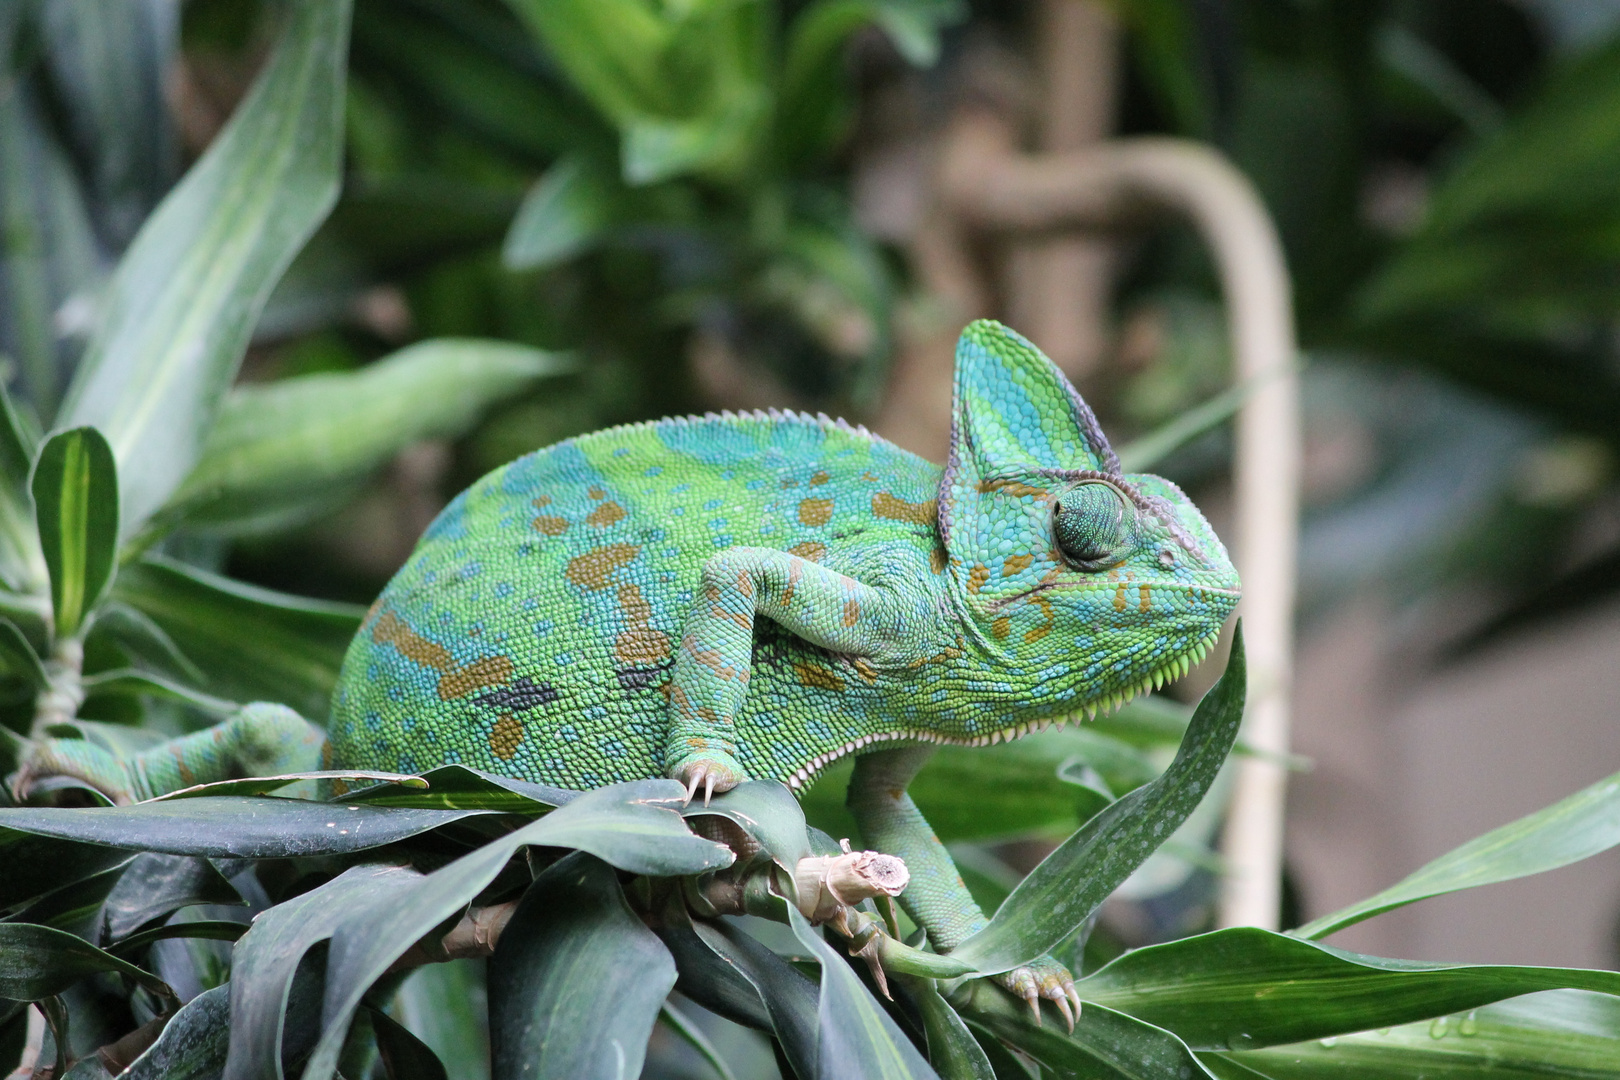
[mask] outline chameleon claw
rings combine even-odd
[[[1031,1013],[1033,1021],[1037,1027],[1042,1026],[1042,1020],[1039,1002],[1040,998],[1037,992],[1032,987],[1025,996],[1025,1000]]]
[[[1075,986],[1072,982],[1065,983],[1064,990],[1066,998],[1072,1002],[1075,1018],[1078,1019],[1082,1014],[1082,1003]],[[1071,1023],[1071,1033],[1073,1029],[1073,1025]]]
[[[704,774],[700,773],[694,773],[688,781],[683,802],[686,804],[690,804],[702,779]],[[704,803],[707,805],[707,798]]]
[[[704,806],[708,808],[715,787],[716,777],[712,771],[704,774]]]
[[[1075,1025],[1075,1016],[1069,1000],[1066,994],[1061,993],[1052,999],[1066,1022],[1069,1033],[1073,1033]]]

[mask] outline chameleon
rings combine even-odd
[[[324,734],[282,706],[251,704],[226,723],[119,763],[80,739],[42,743],[27,769],[80,775],[125,801],[211,779],[332,767],[414,773],[450,762],[577,791],[635,778],[673,777],[706,799],[747,779],[777,780],[802,793],[832,761],[857,755],[846,801],[868,846],[905,859],[912,881],[899,900],[937,949],[949,952],[988,921],[905,788],[939,744],[990,745],[1113,707],[1186,672],[1209,648],[1240,597],[1237,572],[1208,521],[1171,481],[1124,471],[1093,413],[1059,370],[1026,338],[992,320],[967,325],[957,345],[950,453],[942,468],[840,419],[772,411],[639,422],[569,439],[497,468],[450,502],[376,601],[346,652]],[[1066,1014],[1079,1002],[1069,970],[1048,956],[998,978],[1035,1009],[1044,997]]]

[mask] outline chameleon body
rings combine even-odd
[[[1207,648],[1238,600],[1238,579],[1222,545],[1196,508],[1167,480],[1123,473],[1087,405],[1035,346],[997,323],[969,325],[958,346],[951,456],[943,469],[844,422],[776,412],[656,421],[589,434],[525,456],[483,478],[446,507],[372,609],[346,655],[328,726],[331,765],[414,772],[451,762],[576,790],[639,777],[672,776],[707,794],[746,779],[775,779],[801,790],[832,760],[860,754],[848,797],[868,845],[906,858],[913,880],[901,900],[938,947],[949,949],[985,924],[949,858],[903,789],[937,743],[989,744],[1114,704],[1184,672]],[[267,725],[291,722],[268,715],[236,723],[261,735],[192,735],[196,749],[147,763],[138,787],[175,785],[173,762],[184,761],[193,780],[215,771],[231,739],[262,747]],[[1046,960],[1004,978],[1017,993],[1063,1001],[1073,982],[1061,967]],[[288,763],[308,767],[308,739]]]

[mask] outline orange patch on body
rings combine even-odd
[[[994,637],[998,639],[1005,639],[1010,632],[1010,620],[1004,616],[994,620],[991,627],[991,632]]]
[[[1033,556],[1025,554],[1008,557],[1004,562],[1001,576],[1010,577],[1028,568],[1033,563]]]
[[[565,519],[557,516],[543,515],[535,518],[531,525],[535,530],[549,536],[556,536],[566,532],[569,527],[569,522]]]
[[[524,728],[522,722],[511,714],[502,714],[495,724],[488,738],[489,747],[496,757],[502,760],[510,760],[516,753],[524,737]]]
[[[989,568],[981,564],[976,564],[970,572],[968,582],[967,589],[970,594],[976,594],[989,579]]]
[[[829,482],[831,478],[827,472],[823,471],[818,471],[810,477],[808,482],[809,486],[820,486]]]
[[[847,628],[856,626],[859,621],[861,613],[860,603],[856,600],[850,598],[844,605],[842,616],[842,625]]]
[[[834,504],[832,500],[807,498],[800,501],[797,510],[797,514],[801,523],[806,526],[817,527],[825,525],[830,519],[832,515]]]
[[[495,655],[481,658],[467,665],[456,668],[442,675],[437,685],[437,693],[441,700],[449,701],[465,697],[485,687],[504,684],[510,679],[513,671],[513,664],[509,656]]]
[[[637,545],[619,543],[599,546],[569,560],[566,569],[566,576],[574,585],[590,590],[597,590],[607,587],[613,574],[619,569],[633,561],[639,554],[641,548]]]
[[[1020,481],[1005,479],[990,479],[981,481],[978,485],[978,492],[983,493],[1001,492],[1014,497],[1031,496],[1043,501],[1051,497],[1051,493],[1045,489],[1031,486]]]
[[[530,502],[537,509],[543,509],[551,504],[553,498],[548,495],[539,495]]]
[[[909,662],[908,667],[914,669],[921,667],[925,664],[940,663],[959,658],[963,655],[960,635],[956,647],[947,647],[935,654]]]
[[[621,506],[615,502],[607,501],[598,506],[587,516],[586,521],[593,526],[602,527],[607,527],[621,520],[627,516],[627,511]]]
[[[743,677],[746,681],[746,672],[741,672],[725,663],[717,650],[713,650],[689,648],[688,652],[695,660],[711,670],[720,678],[729,681]]]
[[[875,683],[877,676],[876,670],[866,658],[862,657],[853,660],[852,665],[862,679],[868,683]]]
[[[1122,582],[1117,587],[1113,602],[1114,611],[1123,612],[1128,605],[1127,594],[1127,585]]]
[[[804,686],[841,692],[845,689],[845,683],[836,673],[822,666],[806,663],[793,663],[793,669],[800,683]]]
[[[622,663],[639,666],[654,666],[669,657],[671,649],[669,637],[651,625],[652,608],[637,585],[627,584],[619,587],[617,597],[628,627],[616,636],[614,653]]]
[[[1028,631],[1023,636],[1023,641],[1027,644],[1033,643],[1039,640],[1051,632],[1053,624],[1045,623],[1035,627]]]
[[[794,545],[788,549],[789,553],[813,562],[819,562],[827,553],[827,545],[814,541],[806,541]]]
[[[930,566],[933,573],[938,574],[943,573],[949,558],[945,549],[941,546],[933,548],[929,556]]]
[[[1146,583],[1139,585],[1139,611],[1145,613],[1150,612],[1151,606],[1150,585]]]
[[[587,493],[592,500],[600,501],[607,498],[607,492],[602,488],[598,486],[592,486]]]
[[[931,499],[924,502],[914,503],[900,499],[887,492],[878,492],[872,496],[872,512],[877,517],[900,521],[932,528],[937,522],[938,514],[937,499]]]
[[[372,628],[371,637],[374,644],[392,644],[401,655],[414,663],[441,671],[448,671],[453,665],[452,656],[443,646],[421,637],[407,624],[392,613],[388,611],[380,617]]]

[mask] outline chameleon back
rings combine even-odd
[[[412,772],[455,761],[503,775],[578,789],[663,774],[662,745],[671,659],[707,557],[733,546],[768,547],[839,567],[892,540],[913,553],[924,578],[943,570],[934,521],[938,468],[862,430],[837,421],[774,413],[658,421],[597,432],[527,455],[484,477],[447,506],[378,600],[345,657],[328,731],[338,765]],[[765,624],[758,629],[771,663],[757,663],[739,728],[750,775],[788,780],[796,768],[848,738],[848,724],[830,722],[852,704],[843,679],[820,651]]]

